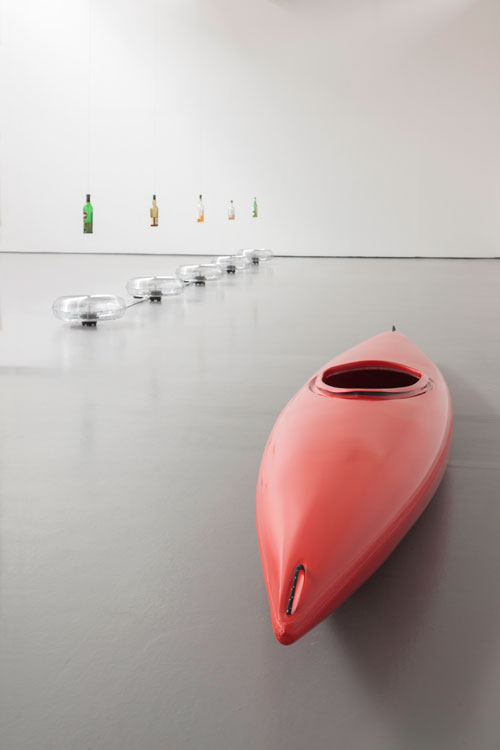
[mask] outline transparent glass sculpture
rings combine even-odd
[[[251,265],[252,260],[242,255],[226,255],[224,256],[219,256],[212,259],[212,263],[220,266],[222,270],[229,274],[234,274],[238,270],[243,270]]]
[[[249,249],[247,250],[243,250],[242,253],[245,257],[249,258],[251,262],[255,265],[259,265],[260,262],[264,262],[269,261],[273,259],[273,254],[270,250],[262,249]]]
[[[136,299],[149,299],[154,302],[161,302],[162,297],[177,295],[184,291],[184,285],[177,277],[163,276],[154,276],[152,277],[136,277],[129,280],[126,286],[127,292]]]
[[[179,279],[186,284],[193,284],[199,286],[204,286],[206,282],[219,279],[222,275],[222,269],[217,263],[208,263],[206,264],[186,265],[180,266],[176,269],[176,273]]]
[[[82,295],[80,296],[65,296],[57,298],[54,302],[52,308],[55,316],[65,322],[72,323],[80,323],[84,326],[95,327],[98,321],[105,321],[114,320],[122,317],[126,310],[126,303],[122,298],[112,295]]]

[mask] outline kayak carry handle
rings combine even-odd
[[[288,605],[286,612],[287,616],[292,614],[293,603],[297,584],[297,583],[300,570],[305,571],[304,565],[300,564],[296,568],[294,574]]]

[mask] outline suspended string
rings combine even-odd
[[[88,0],[88,64],[87,97],[87,192],[92,193],[91,186],[91,96],[92,74],[92,0]]]
[[[4,11],[3,2],[4,1],[0,0],[0,54],[2,54],[3,34]],[[0,177],[0,228],[2,225],[2,199],[3,193],[1,175]],[[0,151],[3,151],[3,134],[4,133],[0,132]],[[1,327],[1,316],[0,318],[0,329]]]
[[[198,193],[204,195],[204,134],[204,88],[203,81],[199,79],[199,165],[198,169],[199,179],[199,184]],[[205,51],[202,41],[204,37],[203,32],[204,28],[203,17],[203,0],[199,0],[199,10],[198,14],[199,22],[199,48],[201,52],[201,59],[198,67],[198,71],[204,70],[205,61],[203,58]]]
[[[152,146],[151,150],[152,158],[152,166],[153,194],[158,193],[158,187],[157,183],[158,177],[158,150],[159,122],[159,105],[158,101],[159,85],[159,73],[158,69],[159,57],[159,42],[160,38],[159,31],[159,22],[160,18],[159,7],[159,0],[155,0],[153,17],[154,23],[153,36],[154,34],[153,53],[153,66],[154,70],[152,78],[153,84],[152,97],[153,97],[151,109],[153,122],[152,127]]]

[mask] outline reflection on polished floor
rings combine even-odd
[[[180,260],[172,256],[0,255],[0,536],[1,688],[0,745],[7,750],[189,750],[296,750],[328,748],[384,750],[496,748],[500,731],[500,601],[498,597],[500,510],[500,263],[494,260],[282,259],[202,288],[189,287],[181,297],[132,307],[121,320],[91,329],[66,326],[52,316],[51,301],[63,294],[100,293],[125,294],[125,283],[131,276],[172,273]],[[451,389],[455,412],[455,434],[449,470],[429,509],[379,572],[326,621],[292,647],[278,646],[272,634],[256,539],[254,490],[261,453],[277,414],[308,377],[330,357],[395,324],[439,364]]]

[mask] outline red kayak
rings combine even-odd
[[[273,429],[264,452],[257,486],[257,526],[261,556],[275,637],[283,644],[293,643],[331,613],[381,565],[424,510],[438,486],[446,468],[452,433],[452,406],[448,386],[436,365],[409,339],[399,332],[386,332],[368,340],[332,360],[308,381],[283,410]]]

